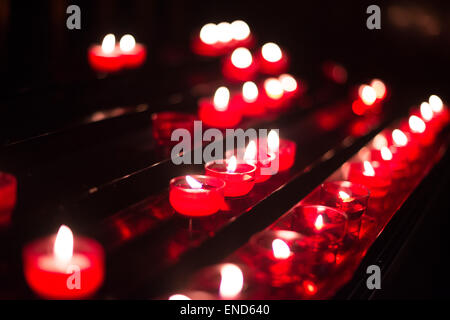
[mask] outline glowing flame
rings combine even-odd
[[[386,87],[384,83],[381,80],[377,79],[373,79],[371,83],[371,87],[375,90],[376,94],[376,96],[378,99],[382,99],[385,97],[386,93]]]
[[[255,83],[251,81],[248,81],[244,83],[242,89],[243,100],[248,103],[251,103],[256,101],[259,93],[258,88]]]
[[[175,294],[171,296],[170,296],[168,300],[190,300],[192,299],[187,296],[182,294]]]
[[[323,228],[324,224],[323,217],[322,215],[318,215],[315,221],[314,225],[316,229],[317,230],[319,231]]]
[[[420,106],[420,112],[423,119],[428,122],[429,121],[432,119],[433,115],[433,111],[429,103],[425,102],[423,102]]]
[[[280,141],[278,133],[274,130],[271,130],[268,135],[267,141],[269,152],[273,154],[276,154],[279,150]]]
[[[217,89],[214,95],[214,99],[213,100],[214,106],[217,111],[223,111],[227,110],[229,102],[230,97],[230,93],[228,88],[222,86]]]
[[[102,50],[105,54],[109,54],[113,52],[115,48],[115,44],[116,40],[114,34],[107,34],[104,38],[102,42]]]
[[[221,279],[219,291],[221,297],[228,299],[236,297],[242,290],[244,282],[244,278],[241,269],[237,266],[233,264],[227,264],[222,267],[221,272]]]
[[[431,95],[429,98],[429,103],[433,111],[434,112],[438,113],[442,111],[443,109],[443,103],[440,97],[436,95]]]
[[[133,50],[135,48],[136,42],[133,36],[129,34],[125,34],[127,35],[122,36],[121,40],[120,38],[119,46],[122,52],[129,52]]]
[[[187,174],[186,179],[185,177],[186,181],[190,187],[190,188],[195,189],[201,189],[202,187],[202,183],[201,183],[194,178],[188,175]]]
[[[231,23],[232,36],[233,38],[234,39],[239,41],[244,40],[249,37],[250,33],[250,29],[247,23],[241,20],[237,20]]]
[[[245,151],[244,156],[244,160],[251,161],[251,160],[255,160],[257,156],[257,149],[256,142],[254,141],[250,141]]]
[[[284,91],[283,87],[281,83],[278,79],[274,78],[269,78],[264,81],[264,88],[266,92],[267,96],[273,99],[280,99],[283,95]]]
[[[270,42],[263,45],[261,51],[262,55],[264,59],[270,62],[276,62],[282,59],[282,52],[280,48],[277,44]]]
[[[393,155],[389,148],[385,147],[382,147],[381,151],[380,149],[382,159],[386,161],[389,161],[393,159]]]
[[[227,162],[227,172],[230,173],[234,173],[237,167],[237,160],[235,156],[232,156]]]
[[[234,66],[241,69],[248,68],[252,63],[252,56],[250,51],[246,48],[241,47],[234,50],[231,56],[231,61]]]
[[[295,78],[288,74],[283,74],[279,76],[279,80],[281,83],[284,91],[289,92],[293,92],[297,89],[298,85],[296,80],[295,79]]]
[[[426,127],[425,122],[420,118],[414,115],[412,117],[411,115],[408,121],[409,125],[409,126],[412,131],[416,133],[422,133],[425,131]]]
[[[339,196],[343,202],[348,202],[351,198],[349,194],[344,191],[340,191],[338,192]]]
[[[383,134],[378,134],[374,139],[372,144],[375,149],[380,150],[388,145],[388,142],[386,138]]]
[[[274,241],[273,239],[272,246],[273,254],[276,259],[286,259],[290,257],[291,253],[291,251],[288,245],[283,240],[279,239],[275,239]]]
[[[367,105],[371,105],[376,101],[377,97],[377,95],[375,89],[370,86],[366,85],[362,85],[360,88],[360,97],[363,102]]]
[[[53,250],[54,256],[58,262],[64,265],[69,263],[73,255],[73,247],[74,243],[73,236],[71,229],[65,225],[61,225],[58,231],[54,244]]]
[[[364,168],[363,175],[368,176],[375,176],[375,172],[373,167],[369,161],[364,161],[363,164]]]
[[[200,33],[200,37],[201,41],[205,43],[210,45],[214,44],[218,42],[219,33],[217,25],[213,23],[208,23],[201,28]]]
[[[218,35],[218,41],[223,42],[221,43],[226,43],[232,40],[233,36],[231,25],[230,23],[226,22],[222,22],[217,25]]]
[[[402,131],[398,129],[395,129],[392,133],[392,138],[394,142],[397,146],[406,146],[408,142],[408,139],[405,133]]]

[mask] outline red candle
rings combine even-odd
[[[104,37],[101,47],[100,45],[95,45],[89,48],[88,53],[88,60],[90,64],[93,69],[99,72],[114,72],[120,70],[123,66],[123,60],[121,51],[116,46],[115,36],[113,34],[109,34]]]
[[[385,196],[388,192],[391,184],[391,174],[390,169],[384,166],[381,166],[379,162],[373,162],[365,161],[363,162],[354,162],[349,164],[348,175],[348,180],[352,182],[364,185],[370,190],[371,197],[377,198]]]
[[[194,175],[174,178],[170,182],[170,186],[169,199],[172,206],[178,213],[191,217],[199,217],[211,215],[219,211],[224,203],[224,196],[225,182],[221,179],[209,176]]]
[[[288,59],[285,53],[283,53],[279,46],[272,42],[270,42],[263,45],[261,49],[259,58],[258,62],[261,72],[267,74],[273,75],[277,75],[282,73],[286,71],[288,66]]]
[[[240,110],[244,116],[260,116],[264,115],[266,110],[259,91],[258,87],[253,81],[248,81],[243,84],[241,94],[237,94],[233,96],[231,103],[237,105]]]
[[[23,254],[24,272],[26,280],[31,289],[41,297],[49,299],[80,299],[88,297],[95,293],[102,284],[104,276],[104,253],[100,244],[94,240],[81,237],[74,237],[70,229],[64,225],[60,227],[57,235],[35,241],[27,245],[23,250]]]
[[[292,167],[295,162],[296,152],[297,147],[295,142],[289,140],[283,139],[280,140],[279,136],[277,132],[273,130],[271,130],[268,135],[267,142],[269,154],[273,153],[278,161],[278,171],[284,171],[288,170]]]
[[[256,167],[254,164],[243,162],[237,162],[236,156],[232,156],[228,161],[222,161],[224,160],[208,162],[205,166],[206,175],[220,178],[225,181],[226,184],[224,192],[226,197],[237,197],[246,195],[253,189],[255,182]]]
[[[226,58],[223,63],[222,71],[224,75],[228,80],[235,81],[245,81],[253,79],[258,69],[257,65],[253,58],[251,53],[248,49],[243,47],[239,47],[233,51],[231,55]]]
[[[152,129],[153,135],[157,142],[161,144],[167,143],[171,143],[171,139],[173,131],[180,128],[188,130],[193,135],[194,127],[194,122],[197,118],[193,115],[177,112],[169,112],[164,112],[156,113],[152,114]]]
[[[250,141],[245,151],[244,158],[245,161],[252,164],[256,166],[255,179],[255,183],[260,183],[268,180],[275,173],[271,170],[272,162],[276,159],[275,154],[266,152],[265,150],[258,150],[258,148],[255,141]]]
[[[199,118],[206,124],[212,127],[223,128],[231,128],[237,125],[241,121],[242,117],[241,111],[237,105],[230,102],[230,93],[227,87],[219,87],[216,91],[213,99],[201,99],[199,102]]]
[[[261,99],[263,104],[265,104],[267,109],[273,111],[277,111],[281,109],[281,108],[285,106],[284,91],[283,86],[280,80],[276,78],[269,78],[264,81],[263,86],[264,89],[262,93]]]
[[[392,153],[390,149],[386,146],[382,146],[381,149],[372,149],[370,152],[370,160],[378,162],[382,165],[390,168],[392,177],[392,179],[402,179],[408,176],[409,172],[408,166],[408,162],[406,160],[399,157],[395,158]]]
[[[128,68],[136,68],[142,65],[145,61],[147,55],[146,48],[144,45],[137,43],[132,35],[127,34],[122,37],[119,43],[120,52],[122,56],[122,66]]]
[[[320,200],[323,205],[339,209],[347,214],[348,218],[348,233],[350,237],[358,239],[360,233],[361,221],[362,215],[366,213],[369,196],[369,190],[363,185],[354,183],[347,181],[334,181],[330,182],[326,182],[320,186]]]
[[[436,95],[431,95],[429,98],[429,104],[431,107],[433,111],[433,117],[436,118],[437,122],[439,123],[439,127],[441,127],[447,124],[449,120],[449,116],[448,109],[445,107],[441,98]]]
[[[12,212],[16,203],[17,195],[17,182],[16,178],[12,175],[7,173],[0,172],[0,226],[8,224],[10,221]]]
[[[402,130],[409,133],[411,139],[418,144],[425,147],[431,145],[434,141],[434,131],[428,128],[423,119],[415,115],[411,115],[408,119],[408,122],[403,123],[401,127]]]
[[[420,155],[420,149],[417,142],[411,139],[410,135],[399,129],[394,129],[391,133],[389,140],[389,146],[392,147],[391,150],[395,158],[412,162],[416,161]]]
[[[282,86],[284,91],[284,95],[285,99],[289,99],[288,100],[293,98],[299,94],[299,89],[297,81],[292,75],[287,74],[283,74],[278,77],[278,78],[281,83]]]

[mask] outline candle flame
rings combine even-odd
[[[402,131],[398,129],[394,129],[392,133],[392,138],[394,142],[397,146],[406,146],[408,142],[408,139],[405,133]]]
[[[283,87],[281,83],[278,79],[274,78],[269,78],[264,81],[264,88],[268,97],[269,97],[276,100],[281,98],[283,95],[284,91]]]
[[[269,152],[272,154],[276,154],[279,150],[280,140],[277,131],[273,130],[271,130],[268,135],[267,141],[268,145]]]
[[[258,88],[255,83],[251,81],[248,81],[244,83],[242,89],[243,100],[248,103],[252,103],[256,101],[259,93]]]
[[[377,79],[373,79],[370,86],[374,89],[376,93],[376,97],[379,99],[383,99],[385,97],[386,91],[386,87],[382,80]]]
[[[272,248],[274,257],[277,259],[283,260],[289,258],[291,254],[291,251],[289,247],[286,243],[286,242],[280,239],[274,239],[272,243]]]
[[[170,296],[168,300],[192,300],[192,299],[185,295],[181,294],[175,294],[171,296]]]
[[[65,225],[61,225],[58,231],[54,244],[53,250],[54,256],[59,263],[63,264],[67,264],[71,259],[73,255],[73,242],[74,244],[73,235],[71,229]]]
[[[223,111],[227,110],[229,102],[230,97],[230,93],[228,88],[223,86],[217,89],[214,95],[214,99],[213,100],[214,106],[217,111]]]
[[[115,44],[116,40],[114,34],[107,34],[104,38],[102,42],[102,50],[105,54],[109,54],[113,52],[115,48]]]
[[[221,297],[228,299],[235,298],[242,290],[244,282],[244,278],[241,269],[237,266],[233,264],[225,264],[221,269],[221,279],[219,291]]]
[[[376,101],[377,97],[377,95],[375,89],[370,86],[366,85],[362,85],[361,87],[360,85],[360,97],[363,102],[367,105],[371,105]]]
[[[222,22],[217,25],[218,39],[219,42],[226,43],[232,40],[233,36],[232,27],[231,29],[231,24],[227,22]]]
[[[237,160],[235,156],[233,155],[227,162],[227,172],[230,173],[234,173],[236,171],[237,165]]]
[[[249,161],[251,161],[256,160],[257,154],[257,149],[256,142],[252,140],[248,144],[244,154],[244,160]]]
[[[314,225],[316,229],[316,230],[320,231],[323,228],[324,224],[323,217],[320,213],[320,215],[318,215],[315,221]]]
[[[264,59],[270,62],[276,62],[282,59],[282,52],[279,46],[272,42],[270,42],[263,45],[261,51],[262,55]]]
[[[389,148],[388,147],[384,147],[380,150],[382,159],[386,161],[389,161],[393,159],[393,155]]]
[[[438,113],[442,111],[443,109],[443,103],[440,97],[436,95],[431,95],[429,98],[429,103],[433,111],[434,112]]]
[[[244,40],[249,37],[250,33],[250,29],[247,23],[241,20],[237,20],[231,23],[231,25],[232,35],[233,39],[240,41]]]
[[[371,177],[375,176],[375,172],[373,167],[369,161],[364,161],[363,164],[364,168],[363,175],[367,176],[371,176]]]
[[[293,92],[297,89],[298,85],[296,80],[295,79],[295,78],[288,74],[283,74],[279,76],[279,80],[281,83],[284,91],[289,92]]]
[[[388,144],[387,138],[382,134],[378,134],[374,139],[372,144],[375,149],[377,150],[381,150],[382,148],[387,146]]]
[[[125,35],[121,37],[123,38],[120,39],[119,46],[122,52],[129,52],[133,50],[135,47],[136,43],[135,39],[132,35],[128,34]]]
[[[425,122],[420,118],[414,115],[412,117],[411,115],[408,121],[409,125],[409,126],[412,131],[416,133],[422,133],[425,131],[426,127]]]
[[[234,66],[241,69],[247,68],[251,65],[253,60],[251,52],[246,48],[242,47],[241,47],[234,50],[231,56],[231,61]]]
[[[203,185],[199,181],[192,177],[188,175],[187,174],[186,179],[185,177],[186,181],[190,187],[190,188],[195,189],[201,189]]]
[[[214,44],[218,42],[218,37],[219,35],[217,25],[213,23],[208,23],[201,28],[200,33],[200,37],[201,41],[209,45],[210,45]]]
[[[350,195],[344,191],[339,191],[338,193],[340,198],[345,202],[349,200],[350,199]]]
[[[429,121],[433,118],[433,111],[429,103],[427,102],[423,102],[420,106],[420,112],[423,119],[428,122]]]

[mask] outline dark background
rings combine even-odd
[[[192,1],[170,0],[148,1],[143,0],[125,1],[67,1],[63,0],[43,1],[0,0],[0,73],[3,81],[0,91],[0,116],[2,145],[65,127],[94,111],[146,102],[161,101],[170,94],[187,90],[189,71],[195,68],[199,62],[189,52],[189,38],[193,32],[207,22],[245,20],[260,41],[275,41],[288,50],[293,59],[292,72],[313,80],[320,69],[320,64],[327,59],[338,61],[348,68],[350,81],[361,82],[376,77],[384,79],[395,93],[409,98],[410,103],[419,103],[418,99],[436,92],[447,102],[449,97],[450,23],[450,3],[434,1],[345,2],[341,1]],[[442,201],[434,210],[439,214],[424,220],[407,250],[400,255],[393,272],[379,296],[383,298],[415,298],[448,297],[448,249],[449,207]],[[149,55],[144,68],[107,77],[96,75],[88,66],[86,57],[87,49],[91,44],[100,42],[104,35],[113,32],[117,38],[126,33],[132,33],[138,41],[147,45]],[[366,26],[366,7],[371,4],[379,4],[382,12],[382,30],[368,30]],[[66,7],[74,3],[81,7],[82,30],[68,30],[66,26]]]

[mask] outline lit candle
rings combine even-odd
[[[173,208],[180,214],[191,217],[198,217],[211,215],[219,211],[224,203],[224,196],[225,182],[221,179],[209,176],[196,175],[173,178],[170,182],[169,200]]]
[[[415,115],[411,115],[408,119],[408,122],[403,124],[402,127],[403,131],[408,132],[412,140],[416,142],[420,145],[425,147],[431,145],[434,141],[434,132],[429,128],[427,126],[423,119]]]
[[[271,130],[268,135],[267,140],[268,150],[269,154],[274,154],[277,159],[278,157],[278,171],[285,171],[290,169],[295,163],[296,151],[297,148],[296,143],[290,140],[282,139],[280,140],[279,136],[277,132],[273,130]]]
[[[370,150],[370,160],[373,161],[379,162],[380,164],[390,168],[392,175],[392,179],[402,179],[407,177],[409,173],[408,166],[408,162],[404,159],[399,158],[401,157],[394,157],[390,149],[386,145],[382,145],[380,149],[374,148]]]
[[[280,48],[278,45],[272,42],[270,42],[263,45],[260,52],[259,61],[259,66],[262,73],[273,75],[277,75],[282,73],[286,71],[288,67],[288,59],[286,55]]]
[[[278,78],[282,86],[284,93],[284,97],[287,99],[291,99],[298,95],[299,93],[299,88],[297,80],[291,75],[287,74],[283,74],[278,77]]]
[[[266,152],[263,150],[258,150],[258,148],[255,141],[250,141],[245,151],[244,157],[244,161],[256,165],[255,180],[256,183],[260,183],[266,181],[271,177],[273,172],[265,172],[264,169],[267,171],[272,171],[270,170],[272,163],[275,159],[275,154]]]
[[[243,47],[238,47],[240,48],[235,49],[230,56],[226,57],[223,63],[222,71],[224,75],[228,80],[235,81],[246,81],[251,80],[254,78],[258,68],[256,63],[253,58],[251,53],[248,49]]]
[[[173,131],[180,128],[188,130],[192,135],[194,130],[194,122],[197,118],[193,115],[184,113],[167,111],[167,112],[154,113],[151,117],[152,121],[152,129],[153,135],[156,140],[159,144],[169,144],[173,143],[171,139]]]
[[[436,118],[439,124],[439,128],[447,124],[449,120],[449,115],[448,110],[439,96],[435,95],[431,95],[429,98],[429,105],[431,106],[433,113],[433,117]]]
[[[141,44],[137,43],[132,35],[127,34],[123,36],[120,40],[119,45],[121,56],[122,54],[123,67],[132,68],[136,68],[142,65],[145,61],[147,53],[145,46]]]
[[[201,99],[199,102],[199,118],[206,124],[212,127],[223,128],[231,128],[237,125],[241,121],[242,117],[241,110],[240,112],[239,107],[232,103],[230,103],[230,91],[225,87],[219,87],[216,91],[213,99]]]
[[[12,175],[4,172],[0,172],[0,226],[7,225],[11,222],[11,215],[16,203],[17,195],[17,182],[16,178]]]
[[[265,104],[268,110],[275,111],[279,110],[285,106],[284,91],[283,85],[279,79],[275,78],[269,78],[264,81],[263,86],[262,98],[263,104]]]
[[[88,60],[92,68],[97,71],[102,72],[114,72],[120,70],[123,66],[123,61],[122,54],[116,46],[116,40],[114,34],[109,34],[104,37],[101,45],[95,45],[89,48],[88,53]]]
[[[225,197],[237,197],[247,195],[253,188],[255,183],[256,165],[245,162],[238,162],[235,156],[233,156],[226,161],[221,160],[209,162],[205,166],[206,175],[216,177],[224,180],[226,184],[224,192]]]
[[[371,197],[376,198],[383,197],[388,193],[391,182],[391,174],[390,169],[380,165],[380,163],[375,161],[374,162],[364,161],[362,162],[353,162],[349,164],[348,179],[350,182],[361,184],[365,186],[369,189]]]
[[[413,162],[419,158],[420,154],[420,150],[417,142],[411,139],[410,135],[399,129],[394,129],[391,134],[389,138],[390,145],[389,145],[392,152],[395,158],[406,161]]]
[[[253,81],[248,81],[243,84],[242,89],[240,94],[235,94],[232,99],[233,103],[237,105],[242,112],[243,116],[251,116],[251,117],[264,115],[266,110],[259,91],[258,87]]]
[[[80,299],[88,297],[94,294],[102,284],[104,276],[104,253],[100,244],[94,240],[88,238],[78,237],[74,238],[71,230],[66,226],[62,225],[59,230],[56,236],[51,237],[38,240],[29,244],[24,248],[23,253],[24,272],[26,280],[31,289],[41,297],[51,299]]]

